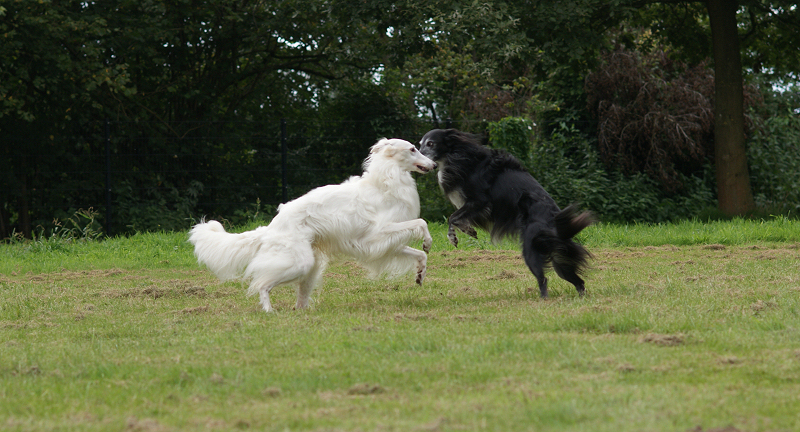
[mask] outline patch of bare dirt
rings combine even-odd
[[[756,302],[750,305],[751,310],[756,314],[766,310],[772,310],[778,308],[778,303],[774,300],[763,301],[758,299]]]
[[[383,387],[378,384],[362,383],[353,386],[347,391],[348,395],[371,395],[383,393],[386,391]]]
[[[434,320],[439,319],[435,315],[429,314],[410,314],[398,313],[394,315],[394,321],[402,321],[406,320],[413,321],[417,321]]]
[[[743,360],[738,357],[734,356],[730,355],[732,356],[723,356],[718,359],[718,362],[723,365],[731,365],[738,364],[743,362]]]
[[[500,280],[515,279],[521,276],[520,275],[520,274],[504,269],[501,272],[493,276],[488,277],[488,280]]]
[[[271,386],[266,388],[262,391],[262,395],[269,397],[274,397],[272,398],[280,397],[282,394],[282,390],[280,387],[272,386]]]
[[[665,245],[661,246],[648,246],[642,247],[646,251],[676,251],[680,250],[680,248],[674,245]]]
[[[161,425],[157,420],[151,418],[147,418],[141,419],[134,417],[128,419],[125,431],[138,432],[157,432],[169,430],[165,426]]]
[[[186,314],[198,314],[206,312],[210,309],[209,308],[206,304],[206,306],[201,306],[189,308],[182,309],[177,313]]]
[[[71,271],[64,269],[56,273],[45,273],[37,275],[29,276],[28,280],[32,282],[53,282],[85,279],[89,278],[93,279],[114,277],[125,274],[124,270],[114,268],[114,269],[95,270]]]
[[[686,431],[689,432],[745,432],[732,426],[728,426],[720,428],[703,429],[703,426],[697,426],[693,428]]]
[[[648,334],[643,336],[640,340],[643,343],[652,343],[656,345],[663,346],[675,346],[683,344],[685,341],[685,336],[681,334]]]
[[[504,250],[488,250],[466,251],[456,250],[458,251],[441,252],[437,254],[444,258],[457,262],[463,262],[467,263],[474,262],[506,262],[521,261],[520,251]]]
[[[204,287],[193,285],[191,281],[177,280],[173,280],[156,283],[143,288],[113,289],[109,289],[100,294],[102,297],[111,298],[151,298],[155,299],[164,298],[194,297],[205,298],[218,298],[230,296],[232,291],[226,290],[217,290],[210,293]]]
[[[188,287],[161,287],[156,285],[152,285],[145,288],[141,289],[111,290],[102,294],[105,297],[114,298],[147,297],[155,299],[166,297],[172,298],[186,296],[206,297],[208,294],[204,288],[192,286]]]

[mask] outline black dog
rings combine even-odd
[[[447,198],[457,209],[449,218],[448,239],[457,247],[456,228],[471,236],[477,236],[473,226],[478,226],[490,232],[494,240],[508,236],[521,238],[524,261],[538,281],[541,297],[547,297],[547,279],[544,275],[544,268],[551,263],[559,276],[574,285],[581,296],[585,293],[584,282],[579,275],[585,267],[591,254],[571,238],[595,221],[590,212],[579,213],[573,205],[561,210],[539,183],[529,174],[518,160],[503,150],[492,149],[482,146],[480,137],[453,129],[433,129],[420,140],[420,152],[438,164],[438,182]]]

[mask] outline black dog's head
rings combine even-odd
[[[446,130],[442,129],[433,129],[424,135],[420,141],[420,147],[419,149],[421,153],[430,159],[436,161],[442,159],[446,153],[447,142],[446,137],[451,129]]]
[[[420,142],[420,152],[427,157],[437,162],[443,161],[449,154],[466,151],[468,152],[476,147],[480,147],[482,141],[480,136],[467,133],[454,129],[433,129],[424,135]]]

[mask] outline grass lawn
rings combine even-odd
[[[579,299],[573,287],[549,272],[551,298],[543,301],[513,242],[493,246],[482,232],[479,241],[465,238],[456,250],[447,243],[444,225],[431,224],[434,243],[424,286],[414,285],[412,276],[395,280],[368,280],[361,269],[346,261],[331,265],[308,310],[294,311],[294,289],[283,286],[272,291],[274,313],[266,315],[240,282],[220,283],[195,261],[185,233],[160,233],[90,242],[55,240],[0,245],[0,431],[171,431],[175,430],[362,431],[800,431],[800,222],[780,219],[769,221],[691,222],[652,226],[597,225],[587,229],[580,239],[595,256],[586,278],[587,296]]]

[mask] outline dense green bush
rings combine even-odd
[[[788,110],[785,114],[768,117],[749,142],[747,152],[750,171],[751,183],[757,206],[763,210],[769,212],[797,215],[800,211],[800,116]]]
[[[418,190],[420,197],[421,217],[427,221],[432,222],[444,222],[455,209],[444,196],[438,184],[436,172],[422,176],[415,176]]]
[[[491,142],[493,147],[503,149],[512,154],[522,161],[526,161],[530,156],[531,147],[534,136],[534,123],[529,119],[517,117],[507,117],[495,122],[489,123],[487,128]]]
[[[525,122],[505,119],[490,126],[490,131],[501,131],[492,135],[490,143],[493,147],[508,149],[524,162],[534,176],[553,197],[560,206],[576,203],[595,212],[605,222],[660,222],[698,216],[715,203],[713,172],[708,166],[693,176],[679,175],[684,188],[677,193],[669,194],[653,179],[642,173],[624,175],[619,170],[607,168],[600,159],[595,140],[563,124],[548,136],[535,142],[531,141],[532,133],[527,129],[519,126]],[[527,152],[522,151],[520,144],[524,141],[530,143]]]

